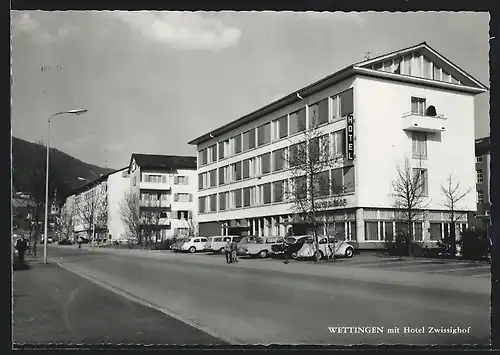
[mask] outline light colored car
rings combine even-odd
[[[273,245],[278,245],[283,243],[284,239],[283,237],[270,236],[268,237],[256,237],[253,239],[249,238],[241,241],[238,250],[238,255],[257,256],[261,258],[265,258],[273,253],[272,249]]]
[[[198,236],[199,237],[191,237],[180,246],[180,250],[183,251],[187,251],[191,253],[195,253],[197,251],[203,251],[204,249],[204,244],[206,243],[208,239],[206,237],[202,237]]]
[[[207,249],[215,253],[223,253],[225,252],[225,248],[228,241],[230,242],[235,241],[236,243],[240,243],[241,237],[237,236],[215,236],[210,244],[209,248]]]
[[[319,259],[323,259],[327,255],[331,258],[333,250],[336,257],[342,257],[351,258],[354,253],[354,247],[350,244],[344,241],[337,240],[331,237],[328,238],[330,248],[328,248],[327,238],[324,236],[319,236],[319,251],[320,255]],[[317,250],[313,237],[309,237],[298,252],[293,255],[294,258],[310,258],[314,257]]]
[[[177,239],[176,242],[171,245],[170,248],[171,249],[175,251],[179,251],[181,250],[181,246],[186,242],[189,241],[189,238],[179,238],[181,239]]]
[[[207,243],[206,241],[203,247],[204,250],[206,251],[210,250],[210,246],[212,242],[215,237],[207,237]]]

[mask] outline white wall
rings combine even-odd
[[[411,111],[411,96],[426,98],[427,106],[434,105],[438,114],[443,114],[446,118],[446,131],[438,134],[428,134],[427,158],[422,164],[428,168],[429,190],[429,209],[443,209],[444,199],[440,190],[441,183],[446,185],[448,174],[452,173],[464,190],[475,186],[474,119],[474,96],[467,94],[401,83],[375,78],[357,77],[354,84],[355,120],[356,187],[357,203],[359,207],[392,207],[393,203],[391,182],[395,179],[398,164],[404,164],[405,156],[412,158],[412,147],[411,134],[402,129],[402,115]],[[469,193],[461,202],[457,209],[472,211],[476,209],[475,193]],[[414,166],[418,167],[418,160],[413,160]]]
[[[127,173],[127,169],[117,172],[108,176],[108,181],[107,179],[108,187],[107,195],[108,203],[108,234],[111,235],[111,239],[117,239],[126,234],[126,227],[121,217],[120,206],[123,202],[126,195],[130,190],[130,176],[127,174],[124,178],[123,174]]]

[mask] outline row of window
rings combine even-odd
[[[141,177],[141,181],[143,182],[154,183],[167,183],[167,175],[157,174],[153,174],[143,173]],[[174,177],[174,184],[179,185],[188,185],[189,181],[188,176],[184,176],[176,175]]]
[[[484,182],[483,173],[482,169],[476,169],[476,177],[477,183],[482,183]]]
[[[307,126],[306,108],[302,108],[292,113],[239,134],[202,150],[198,154],[198,158],[199,166],[203,166],[247,151],[252,149],[284,138],[306,130]],[[337,95],[327,98],[307,107],[309,111],[309,127],[312,127],[330,122],[336,121],[344,118],[349,114],[353,114],[353,90],[350,89]]]
[[[141,202],[143,202],[143,204],[147,204],[151,202],[161,201],[168,202],[170,199],[170,194],[162,193],[148,193],[142,192],[141,195]],[[189,193],[174,193],[173,198],[174,202],[192,202],[193,200],[193,194]]]
[[[292,193],[294,198],[305,198],[307,195],[307,181],[305,177],[299,177],[292,179],[286,179],[238,189],[220,193],[215,193],[207,196],[199,197],[199,213],[223,211],[245,207],[253,207],[257,206],[283,202],[291,199]],[[351,193],[355,191],[354,172],[354,166],[350,166],[341,168],[329,170],[319,173],[315,179],[315,193],[317,197],[322,198],[341,193]]]
[[[169,219],[186,220],[190,218],[191,218],[191,212],[188,210],[178,210],[174,211],[161,211],[157,217],[161,219]],[[152,221],[151,217],[148,213],[142,212],[141,217],[142,217],[144,221]]]
[[[379,70],[397,74],[409,75],[456,84],[460,84],[460,81],[448,73],[439,66],[424,56],[415,53],[391,59],[384,62],[376,63],[371,67],[375,70]]]
[[[288,168],[296,166],[301,161],[300,156],[303,156],[305,151],[305,142],[300,142],[284,148],[279,149],[221,167],[209,171],[198,175],[198,186],[199,190],[220,186],[231,183],[268,174],[272,172],[278,172]],[[326,134],[311,140],[310,145],[309,152],[315,151],[319,152],[323,149],[328,149],[330,155],[340,158],[344,157],[346,153],[346,130],[342,129],[331,134]]]
[[[401,234],[407,230],[407,225],[405,222],[379,221],[365,221],[365,241],[382,241],[386,240],[389,241],[394,239],[394,236]],[[450,232],[451,224],[446,223],[430,222],[429,236],[431,241],[441,240],[442,237],[448,237]],[[413,222],[412,231],[414,241],[423,241],[423,222]],[[465,229],[465,224],[459,227]]]

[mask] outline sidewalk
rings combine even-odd
[[[430,287],[440,289],[463,290],[476,293],[491,293],[491,283],[489,279],[473,278],[465,278],[460,276],[410,272],[362,268],[355,268],[339,265],[342,263],[323,263],[317,264],[298,261],[291,261],[288,265],[280,262],[263,262],[259,260],[245,259],[241,258],[239,263],[231,266],[237,268],[256,269],[299,274],[304,275],[373,282],[380,282],[400,284],[417,287]],[[100,249],[96,248],[94,252],[119,255],[136,256],[164,260],[170,262],[178,261],[208,265],[220,265],[224,263],[223,259],[215,256],[180,254],[169,251],[150,251],[122,249]]]
[[[29,345],[55,343],[97,345],[106,344],[165,344],[172,345],[195,344],[224,344],[221,340],[208,335],[160,312],[128,300],[52,263],[44,264],[42,260],[32,257],[27,258],[30,268],[14,272],[13,277],[13,341],[16,347],[29,347]]]

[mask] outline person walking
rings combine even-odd
[[[16,243],[16,248],[18,251],[18,256],[19,266],[24,266],[24,262],[26,247],[27,245],[25,239],[24,241],[24,237],[19,238]]]
[[[286,239],[285,237],[283,240],[283,247],[284,259],[285,257],[284,263],[287,264],[289,263],[289,244]]]
[[[236,241],[233,240],[231,243],[231,256],[232,262],[236,262],[237,264],[238,260],[239,262],[237,254],[238,246],[236,242]]]
[[[228,238],[224,249],[226,258],[226,261],[229,265],[232,262],[231,257],[232,257],[231,250],[231,242],[230,238]]]

